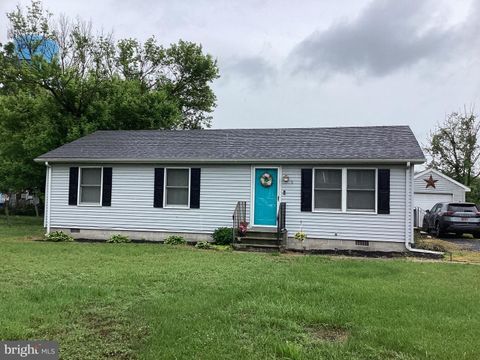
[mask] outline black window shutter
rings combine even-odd
[[[112,168],[110,167],[104,167],[103,170],[103,181],[102,202],[102,206],[111,206],[112,186]]]
[[[155,168],[154,179],[154,197],[153,206],[159,208],[163,208],[164,185],[164,168]]]
[[[70,167],[69,180],[69,191],[68,204],[71,205],[77,205],[78,189],[78,180],[79,168],[77,167]]]
[[[312,212],[312,169],[301,169],[301,212]]]
[[[378,214],[390,214],[390,169],[378,169],[378,202],[377,204]]]
[[[201,169],[199,168],[191,168],[190,194],[190,208],[200,208],[200,189]]]

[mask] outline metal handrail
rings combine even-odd
[[[277,214],[277,240],[280,240],[281,236],[283,239],[283,233],[286,229],[286,203],[284,202],[280,202],[279,207]]]
[[[235,243],[240,225],[242,223],[246,222],[246,201],[238,201],[232,216],[232,220],[233,224],[232,228],[233,234],[232,233],[233,238],[232,242]]]

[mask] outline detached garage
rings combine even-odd
[[[436,203],[443,202],[465,202],[465,193],[470,192],[470,188],[460,183],[440,172],[433,169],[427,169],[414,176],[414,207],[417,207],[423,210],[431,209]]]

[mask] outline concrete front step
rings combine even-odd
[[[253,230],[249,230],[246,232],[246,236],[260,237],[269,238],[277,237],[277,232],[269,231],[271,232],[263,231]]]
[[[257,226],[253,226],[249,228],[248,227],[248,231],[265,232],[270,233],[278,231],[276,227],[267,227]]]
[[[236,242],[234,245],[234,249],[238,250],[251,251],[283,251],[282,243],[284,239],[286,233],[282,232],[280,240],[277,237],[277,230],[272,228],[262,228],[254,227],[256,228],[249,229],[245,235],[245,236],[236,238]]]
[[[235,250],[253,251],[266,252],[275,252],[280,251],[282,250],[280,246],[276,245],[271,245],[251,244],[235,243],[233,246]]]
[[[249,244],[270,245],[281,245],[282,241],[277,239],[275,236],[275,238],[271,238],[255,237],[247,236],[245,237],[237,238],[237,243],[245,244]]]

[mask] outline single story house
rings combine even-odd
[[[466,192],[470,192],[471,189],[437,170],[433,169],[427,169],[414,175],[414,207],[419,208],[424,211],[429,210],[436,204],[440,202],[465,202],[465,198]]]
[[[249,231],[282,232],[287,249],[340,249],[383,251],[405,251],[413,241],[413,187],[414,165],[425,162],[424,154],[409,126],[375,126],[368,127],[245,129],[119,131],[99,131],[62,146],[36,158],[47,165],[45,224],[47,231],[60,230],[79,238],[105,239],[116,233],[128,235],[131,239],[160,240],[171,234],[180,234],[193,241],[210,240],[212,232],[219,227],[231,227],[234,213],[248,223]],[[308,236],[303,242],[295,239],[295,233],[304,232]]]

